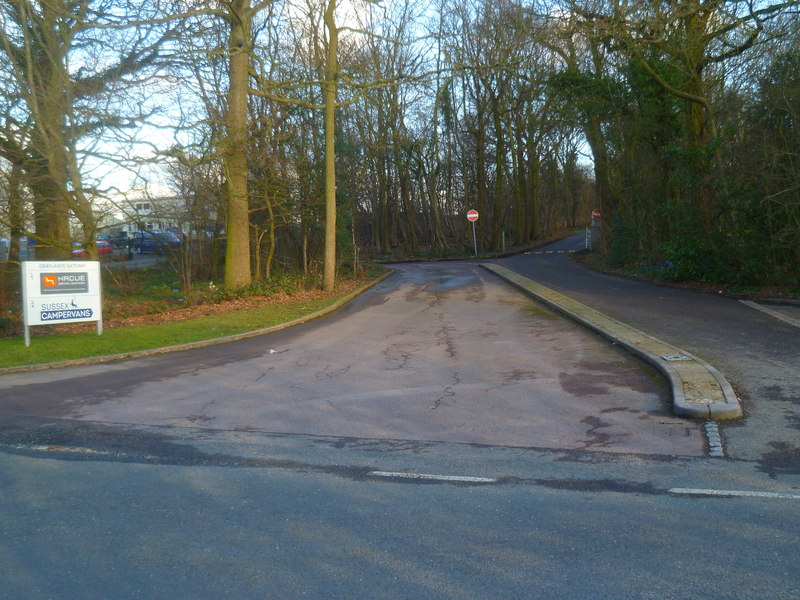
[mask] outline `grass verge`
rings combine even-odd
[[[230,336],[243,335],[303,319],[326,309],[334,309],[365,289],[382,280],[384,276],[355,291],[331,297],[292,300],[185,320],[104,330],[99,337],[92,322],[92,331],[41,335],[37,335],[33,327],[30,347],[25,347],[23,338],[0,338],[0,369],[39,365],[108,356],[114,356],[201,342]]]

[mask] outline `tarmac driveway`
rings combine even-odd
[[[457,442],[475,444],[690,456],[704,455],[702,423],[672,416],[666,385],[660,377],[632,356],[538,304],[474,264],[466,263],[401,264],[394,275],[331,317],[277,333],[213,347],[110,364],[0,377],[0,418],[22,417],[55,418],[119,426],[142,425],[363,438]]]

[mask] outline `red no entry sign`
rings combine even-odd
[[[467,216],[468,221],[473,222],[477,221],[479,217],[479,213],[475,210],[474,209],[468,211]]]

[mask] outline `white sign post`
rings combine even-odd
[[[30,346],[30,326],[97,321],[97,334],[102,335],[102,305],[99,261],[27,261],[21,263],[25,346]]]
[[[467,218],[472,224],[473,239],[474,251],[474,256],[478,257],[477,256],[477,245],[475,227],[475,222],[479,219],[479,214],[477,210],[472,209],[467,212]]]

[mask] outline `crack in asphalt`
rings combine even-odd
[[[456,372],[453,376],[453,383],[449,385],[443,387],[443,393],[439,397],[435,399],[433,403],[430,407],[431,410],[435,410],[439,408],[441,404],[445,399],[455,397],[455,391],[454,387],[460,383],[460,375]]]
[[[451,386],[445,386],[444,389],[444,393],[434,400],[433,404],[430,407],[431,410],[437,410],[440,406],[444,399],[452,397],[456,394],[455,393]]]
[[[444,347],[447,354],[451,359],[457,359],[457,353],[454,339],[452,333],[457,329],[446,321],[445,315],[440,313],[437,316],[440,325],[437,331],[437,345]]]
[[[216,403],[216,399],[208,401],[205,405],[203,405],[197,413],[189,415],[188,414],[185,418],[193,423],[202,422],[209,422],[214,420],[214,417],[210,416],[206,414],[209,408]]]
[[[332,408],[337,411],[342,412],[343,410],[342,408],[337,405],[332,401],[331,400],[326,398],[326,403]]]
[[[410,350],[405,350],[402,348],[409,346],[408,344],[392,344],[383,351],[383,354],[387,362],[392,363],[398,363],[394,366],[387,367],[390,370],[400,370],[405,368],[414,356],[417,349],[412,346]]]
[[[346,373],[351,369],[351,365],[346,366],[338,369],[331,369],[331,364],[326,364],[323,369],[315,373],[315,377],[319,379],[331,379],[337,377]]]

